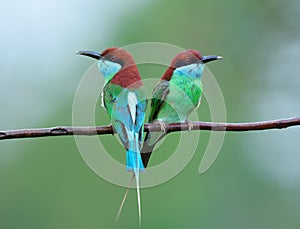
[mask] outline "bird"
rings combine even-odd
[[[222,59],[222,57],[214,55],[206,56],[202,56],[198,50],[188,49],[177,54],[172,60],[170,65],[154,88],[152,95],[150,113],[148,123],[156,123],[160,124],[162,132],[147,132],[144,140],[143,147],[141,151],[142,160],[145,168],[148,166],[149,160],[156,144],[166,135],[165,126],[166,124],[175,123],[188,123],[190,130],[192,127],[192,122],[188,120],[188,115],[193,111],[199,107],[201,99],[203,87],[202,86],[202,77],[205,64],[209,62]]]
[[[126,150],[126,168],[128,172],[132,172],[133,174],[123,199],[116,218],[118,220],[129,189],[135,177],[136,182],[138,205],[139,223],[141,223],[141,206],[139,186],[139,173],[144,171],[144,165],[143,165],[140,152],[143,139],[145,112],[147,104],[146,95],[143,86],[142,79],[132,55],[124,49],[115,47],[105,49],[102,53],[91,51],[77,51],[77,54],[87,56],[98,60],[98,68],[104,78],[104,84],[102,92],[102,103],[107,112],[110,117],[114,132],[117,133],[122,143]]]

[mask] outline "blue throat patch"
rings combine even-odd
[[[98,63],[98,68],[102,75],[104,76],[105,80],[106,81],[112,80],[110,79],[120,70],[122,66],[120,64],[116,63],[106,60],[99,60]]]
[[[179,75],[186,75],[195,78],[201,78],[204,68],[204,64],[189,64],[191,65],[183,66],[174,70],[174,74],[175,73]]]

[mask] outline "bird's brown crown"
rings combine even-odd
[[[170,66],[168,68],[162,77],[161,80],[170,80],[173,74],[173,71],[177,68],[195,63],[196,63],[202,60],[202,56],[200,52],[199,51],[190,49],[191,50],[186,50],[176,55],[173,59]]]
[[[104,60],[107,60],[120,64],[122,67],[120,71],[116,73],[116,74],[111,81],[112,85],[113,84],[119,85],[125,88],[136,88],[142,86],[142,80],[141,78],[135,62],[131,54],[127,51],[121,48],[116,47],[112,47],[105,50],[100,54],[102,55]]]

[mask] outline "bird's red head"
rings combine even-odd
[[[127,51],[121,48],[113,47],[105,50],[101,53],[90,51],[78,51],[77,54],[82,55],[83,55],[102,61],[104,60],[116,63],[120,65],[121,65],[121,69],[115,74],[110,82],[114,84],[119,85],[125,88],[137,88],[141,86],[142,86],[142,81],[138,70],[135,62],[131,54]]]
[[[101,53],[102,59],[107,60],[118,63],[123,67],[121,68],[129,67],[134,65],[134,66],[136,65],[134,60],[131,54],[127,51],[123,49],[115,47],[113,47],[105,50]]]
[[[162,77],[161,80],[165,80],[169,81],[171,78],[175,69],[180,67],[185,66],[192,64],[199,63],[203,64],[207,63],[211,61],[223,59],[222,58],[221,56],[202,56],[200,52],[199,51],[190,49],[191,50],[186,50],[176,55],[172,61],[171,64],[166,71]]]
[[[115,75],[111,81],[112,85],[113,84],[119,85],[125,88],[137,88],[141,86],[142,86],[142,81],[141,77],[134,60],[132,56],[129,52],[124,49],[113,47],[114,48],[109,48],[104,50],[101,54],[101,55],[104,60],[108,60],[119,64],[122,66],[121,70]]]
[[[200,52],[196,50],[189,49],[181,52],[174,57],[170,65],[162,77],[161,80],[165,80],[169,81],[171,78],[174,70],[177,68],[187,65],[191,64],[196,63],[202,60],[202,56]]]
[[[101,53],[102,59],[114,62],[119,64],[122,66],[119,72],[116,73],[116,74],[111,81],[111,83],[122,86],[122,87],[127,88],[137,88],[141,86],[142,86],[142,80],[141,78],[135,62],[131,54],[127,51],[121,48],[113,47],[105,50]]]

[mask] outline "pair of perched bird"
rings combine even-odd
[[[141,215],[139,185],[139,173],[144,171],[148,164],[152,152],[157,142],[161,140],[166,134],[165,132],[147,133],[144,140],[143,135],[143,128],[147,101],[141,77],[135,62],[131,54],[127,51],[121,48],[107,48],[101,53],[90,51],[78,51],[77,54],[88,56],[98,60],[98,67],[105,79],[105,84],[103,90],[103,103],[105,108],[111,119],[114,130],[119,136],[122,143],[126,149],[126,170],[134,173],[131,182],[136,178],[136,183],[138,199],[139,219],[141,219]],[[202,93],[202,86],[201,79],[205,63],[212,61],[221,59],[221,56],[202,56],[198,50],[186,50],[175,56],[170,65],[157,84],[154,89],[151,101],[151,109],[149,119],[150,123],[156,122],[160,123],[162,127],[166,124],[179,122],[183,123],[187,121],[187,116],[199,106]],[[126,192],[118,213],[120,213],[127,194]]]

